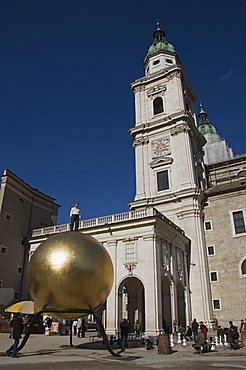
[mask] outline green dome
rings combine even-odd
[[[198,127],[200,133],[204,135],[207,134],[216,134],[217,136],[217,132],[215,128],[212,124],[208,123],[206,123],[201,125],[200,124],[199,129]]]
[[[153,42],[151,46],[149,47],[145,60],[146,61],[148,57],[158,52],[162,51],[169,52],[174,52],[175,54],[175,49],[173,45],[167,42],[165,36],[166,36],[164,31],[161,30],[160,27],[159,21],[157,21],[157,27],[153,34]]]
[[[173,45],[165,41],[159,41],[161,42],[153,43],[149,48],[147,54],[147,56],[151,55],[157,52],[162,51],[175,52],[175,49]]]
[[[205,112],[203,108],[202,103],[200,103],[200,112],[198,116],[199,116],[199,126],[198,128],[200,133],[204,135],[208,134],[212,134],[217,135],[217,132],[215,127],[209,122],[207,113]]]

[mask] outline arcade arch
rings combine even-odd
[[[123,318],[128,318],[132,332],[133,330],[135,321],[138,319],[141,324],[142,331],[145,331],[145,309],[144,290],[144,286],[142,282],[137,278],[131,276],[124,279],[120,284],[118,290],[118,329]]]

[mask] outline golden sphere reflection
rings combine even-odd
[[[87,309],[95,310],[102,305],[111,291],[113,280],[113,266],[109,255],[104,247],[96,240],[90,236],[77,232],[67,232],[51,236],[36,249],[30,260],[28,268],[28,288],[32,298],[37,305],[42,309],[53,310],[59,309],[63,310],[76,309],[78,310]],[[68,318],[72,318],[82,316],[79,314],[59,314],[53,313],[53,316]]]

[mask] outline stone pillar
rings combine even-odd
[[[113,284],[112,289],[107,299],[106,314],[106,333],[109,335],[113,334],[114,336],[117,326],[117,320],[118,314],[117,310],[118,306],[117,297],[117,272],[115,269],[114,274],[114,280]],[[114,266],[117,266],[116,259],[117,261],[117,241],[111,241],[107,243],[105,246],[112,260]]]
[[[190,290],[189,282],[188,269],[188,256],[186,251],[184,254],[184,273],[185,289],[184,294],[185,292],[185,298],[186,316],[186,326],[190,326],[191,325],[192,317],[191,303]]]
[[[192,316],[208,322],[212,317],[212,303],[210,283],[207,257],[205,237],[202,216],[201,211],[193,205],[193,209],[191,209],[185,213],[184,212],[180,218],[180,222],[182,218],[181,226],[185,231],[186,235],[191,239],[191,262],[194,264],[190,273],[190,289],[192,293],[191,297],[192,305]]]
[[[136,193],[135,200],[141,199],[145,198],[145,191],[144,174],[145,176],[144,169],[144,164],[143,145],[141,144],[141,140],[136,139],[134,143],[135,151],[135,156],[136,176]]]
[[[156,335],[160,328],[162,328],[162,311],[161,288],[161,282],[158,276],[157,268],[156,239],[154,235],[144,237],[145,250],[149,251],[148,253],[150,261],[149,266],[150,266],[148,272],[146,272],[145,287],[145,319],[146,329],[145,331],[147,335]]]
[[[172,324],[174,320],[178,323],[178,315],[177,296],[176,276],[176,266],[177,262],[176,257],[176,248],[172,246],[171,247],[172,255],[170,259],[171,275],[171,285],[170,289],[171,297],[171,308]],[[173,332],[173,328],[172,326],[172,330]]]

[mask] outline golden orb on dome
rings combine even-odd
[[[105,248],[95,239],[88,235],[79,232],[71,231],[50,236],[47,240],[40,244],[31,257],[28,268],[27,278],[29,291],[32,298],[40,309],[49,311],[54,310],[95,310],[101,306],[107,298],[111,290],[113,282],[113,267],[111,259]],[[73,318],[81,316],[81,314],[67,313],[52,313],[53,316],[64,318]]]

